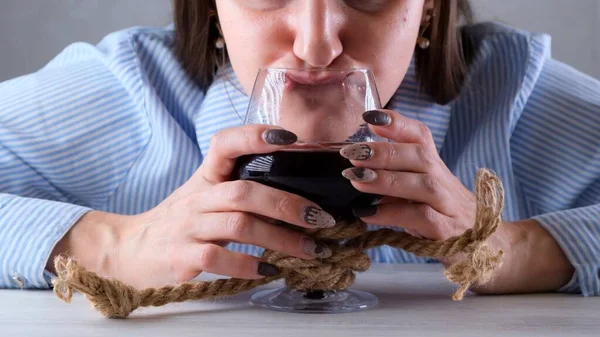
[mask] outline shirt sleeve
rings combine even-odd
[[[511,142],[511,150],[516,180],[527,202],[523,207],[550,233],[560,246],[575,269],[572,280],[561,288],[560,292],[580,293],[585,296],[600,296],[600,82],[558,61],[548,59],[545,64],[515,128]]]
[[[143,90],[131,44],[127,39],[114,36],[98,46],[80,43],[69,46],[46,66],[31,74],[0,83],[0,288],[50,288],[50,274],[44,270],[49,257],[56,244],[85,213],[93,209],[102,209],[128,172],[150,137],[148,118],[143,106]]]
[[[0,194],[0,243],[0,288],[49,288],[51,275],[45,270],[46,263],[55,245],[89,208],[73,204],[42,199],[21,197],[9,194]]]

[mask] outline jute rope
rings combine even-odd
[[[158,288],[136,289],[118,280],[105,278],[85,269],[73,259],[65,256],[59,256],[54,260],[57,276],[53,281],[55,294],[65,302],[69,303],[75,290],[83,293],[97,310],[106,317],[124,318],[139,307],[162,306],[170,303],[191,300],[211,299],[238,294],[283,278],[290,288],[305,290],[340,290],[350,287],[355,279],[355,272],[367,271],[371,262],[366,253],[366,249],[387,245],[421,256],[436,258],[448,258],[460,253],[466,255],[465,259],[450,266],[445,272],[446,278],[460,285],[453,296],[453,300],[461,300],[468,289],[474,284],[484,284],[490,280],[494,271],[501,265],[503,251],[493,252],[486,242],[500,225],[504,200],[502,183],[490,171],[483,169],[477,173],[476,184],[477,212],[474,226],[461,235],[440,241],[413,237],[407,233],[386,229],[368,232],[366,223],[359,221],[338,224],[334,227],[310,233],[313,237],[328,244],[334,254],[328,258],[307,261],[265,249],[262,258],[282,269],[279,275],[258,280],[224,279],[213,281],[195,281]]]

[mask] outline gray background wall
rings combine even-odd
[[[36,70],[49,60],[68,44],[75,41],[88,41],[94,43],[109,32],[134,25],[146,25],[163,26],[169,24],[171,15],[170,0],[0,0],[0,81]],[[547,32],[553,36],[553,53],[556,58],[566,62],[587,73],[600,79],[600,0],[472,0],[480,20],[492,19],[537,32]]]

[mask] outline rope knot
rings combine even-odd
[[[271,251],[265,251],[263,257],[267,262],[277,265],[282,271],[281,276],[285,279],[286,285],[291,288],[299,290],[341,290],[349,287],[355,282],[355,272],[362,272],[367,270],[370,266],[371,262],[366,253],[362,250],[352,247],[347,247],[339,246],[332,249],[333,253],[331,257],[324,259],[305,260],[285,255]]]

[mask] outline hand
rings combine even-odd
[[[355,167],[342,172],[358,190],[385,196],[381,203],[375,206],[353,210],[356,215],[369,224],[403,227],[409,234],[435,240],[444,240],[461,234],[474,225],[476,210],[476,197],[451,172],[438,155],[429,129],[423,124],[392,111],[379,110],[364,113],[363,118],[378,135],[396,141],[388,143],[369,143],[349,145],[341,149],[341,155],[349,159]],[[471,289],[478,293],[513,293],[553,291],[564,285],[573,276],[573,267],[553,237],[534,220],[525,219],[517,222],[504,222],[490,240],[491,247],[504,250],[504,263],[492,282]],[[462,257],[456,256],[442,261],[447,267]],[[540,250],[545,254],[539,255]]]
[[[277,267],[266,263],[258,257],[230,251],[223,247],[228,242],[236,242],[254,245],[304,259],[325,258],[331,255],[331,251],[325,245],[318,243],[303,233],[270,223],[268,218],[305,228],[329,227],[335,225],[335,220],[312,202],[293,194],[248,181],[230,181],[231,174],[238,157],[247,154],[270,153],[296,141],[296,137],[292,133],[264,125],[234,128],[220,132],[213,138],[210,150],[201,166],[189,180],[156,207],[142,214],[120,218],[121,226],[113,226],[112,244],[104,246],[105,252],[101,264],[96,258],[95,266],[83,266],[89,269],[101,269],[101,274],[119,279],[137,287],[157,286],[190,280],[203,271],[236,278],[255,279],[278,274]],[[73,229],[72,233],[82,238],[87,236],[82,232],[88,222],[84,222]],[[71,249],[83,242],[72,237]],[[86,254],[85,247],[81,247],[80,254]],[[62,250],[73,252],[63,245]]]
[[[435,240],[443,240],[462,233],[474,224],[476,208],[476,197],[452,173],[439,157],[431,134],[426,125],[391,111],[377,110],[364,113],[363,117],[377,135],[396,141],[388,143],[363,143],[350,145],[341,149],[341,155],[351,160],[355,168],[346,169],[343,174],[360,191],[385,196],[379,205],[354,210],[355,215],[372,224],[386,226],[402,227],[410,234]]]

